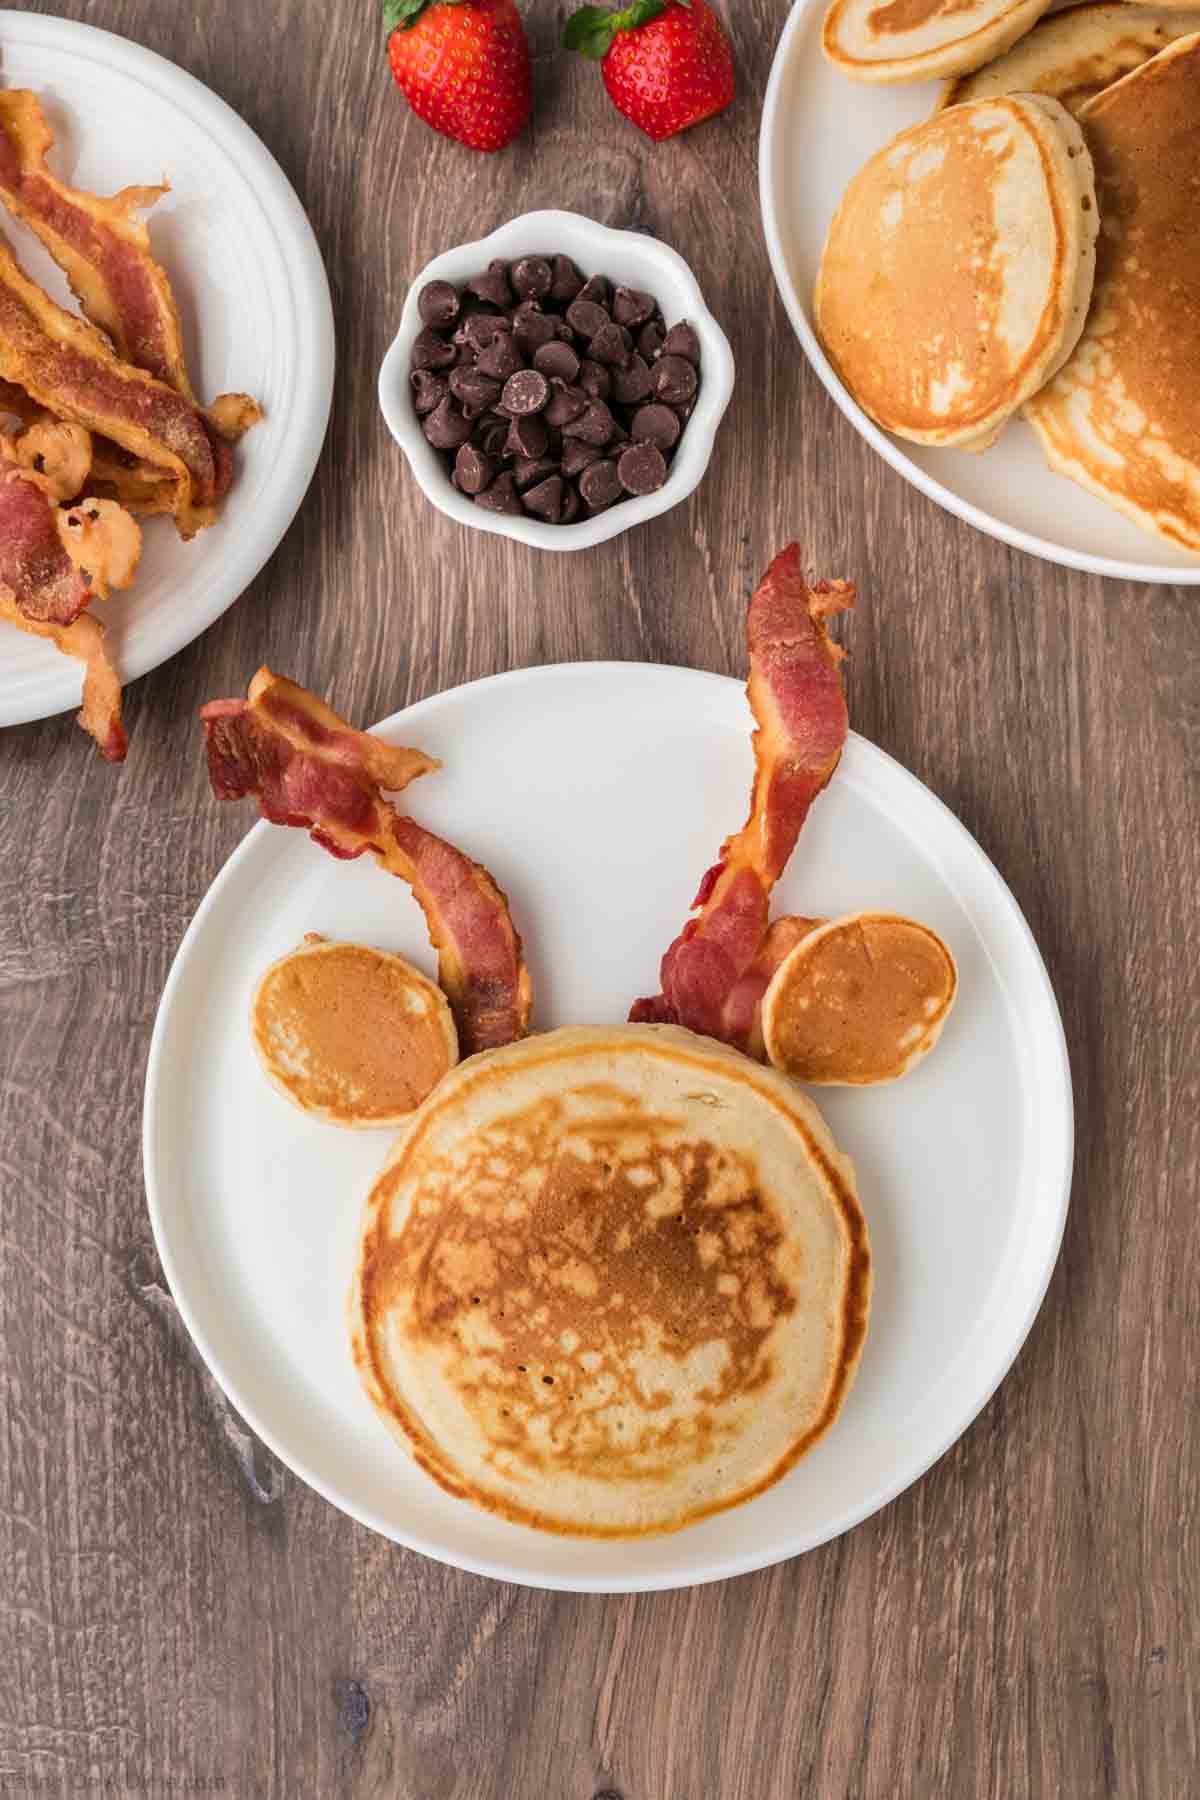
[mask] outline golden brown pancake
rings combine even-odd
[[[335,1124],[352,1128],[375,1128],[402,1123],[458,1060],[457,1036],[450,1008],[442,991],[402,957],[355,943],[329,942],[311,933],[302,946],[270,966],[259,982],[251,1004],[252,1041],[271,1083],[300,1109]]]
[[[871,1256],[851,1170],[812,1103],[788,1079],[713,1041],[670,1026],[629,1026],[558,1030],[468,1059],[441,1084],[402,1134],[369,1199],[349,1307],[354,1359],[370,1399],[402,1445],[445,1490],[518,1523],[565,1534],[620,1538],[672,1531],[752,1497],[779,1479],[830,1426],[849,1390],[866,1332]]]
[[[1051,0],[832,0],[824,21],[822,41],[826,56],[841,72],[863,82],[906,83],[973,70],[1003,52],[1026,33],[1046,10]]]
[[[1004,54],[975,71],[947,82],[939,103],[942,108],[969,100],[1009,93],[1039,93],[1057,99],[1076,117],[1087,101],[1158,53],[1169,43],[1196,30],[1196,15],[1176,9],[1133,5],[1121,0],[1103,0],[1099,3],[1078,5],[1039,19],[1031,31]]]
[[[1097,221],[1090,162],[1078,126],[1057,102],[1031,94],[971,102],[937,114],[905,132],[872,158],[852,181],[831,224],[816,285],[814,311],[817,330],[837,372],[861,405],[885,428],[916,442],[982,448],[1064,361],[1081,332],[1091,291]]]
[[[954,961],[942,940],[926,927],[894,914],[863,912],[825,922],[800,941],[782,962],[763,997],[763,1040],[771,1064],[792,1077],[818,1085],[865,1085],[893,1081],[905,1074],[933,1048],[953,1004],[958,983]]]
[[[1102,223],[1093,306],[1074,356],[1024,410],[1052,468],[1077,481],[1143,526],[1188,549],[1200,551],[1200,37],[1199,32],[1176,42],[1086,104],[1079,116],[1095,162]]]

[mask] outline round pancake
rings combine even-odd
[[[368,1201],[349,1309],[354,1360],[369,1397],[400,1442],[447,1491],[515,1522],[566,1535],[629,1537],[673,1531],[755,1495],[780,1478],[829,1427],[850,1387],[866,1332],[871,1256],[851,1170],[812,1103],[786,1078],[709,1039],[669,1026],[561,1029],[468,1059],[439,1087],[400,1138]]]
[[[822,39],[825,55],[841,72],[858,80],[881,83],[906,83],[973,70],[1002,53],[1026,33],[1047,9],[1051,0],[832,0],[824,21]]]
[[[763,999],[763,1041],[772,1065],[794,1078],[815,1084],[860,1086],[893,1081],[904,1075],[933,1048],[954,1002],[958,982],[954,961],[942,940],[927,927],[894,914],[863,912],[825,922],[796,944],[775,973]]]
[[[1142,64],[1175,39],[1196,31],[1195,15],[1177,9],[1135,6],[1120,0],[1081,5],[1041,18],[1027,35],[1003,55],[976,71],[947,83],[939,103],[942,108],[969,100],[1013,93],[1039,93],[1055,98],[1076,116],[1089,99]]]
[[[873,157],[853,179],[830,226],[813,298],[816,328],[836,370],[860,404],[886,429],[917,442],[982,448],[1065,360],[1083,328],[1094,271],[1097,219],[1091,165],[1079,127],[1056,101],[1031,94],[976,101],[941,112],[906,131]]]
[[[270,966],[259,982],[251,1003],[251,1036],[261,1063],[272,1084],[299,1108],[328,1122],[350,1128],[377,1128],[402,1123],[458,1060],[457,1034],[449,1005],[441,990],[402,957],[354,943],[329,942],[312,933],[302,946]]]
[[[1200,551],[1200,234],[1200,32],[1179,40],[1087,103],[1079,116],[1095,162],[1102,221],[1093,306],[1079,345],[1067,365],[1025,408],[1052,469],[1069,476],[1148,529],[1189,550]]]

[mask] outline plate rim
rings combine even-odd
[[[283,480],[275,473],[257,517],[261,531],[249,556],[235,543],[223,546],[223,560],[233,572],[232,580],[216,583],[217,598],[196,612],[174,602],[162,606],[155,647],[119,656],[123,689],[164,664],[195,640],[238,601],[274,553],[299,510],[313,477],[326,435],[334,391],[336,342],[331,292],[322,254],[309,218],[291,182],[271,150],[232,106],[199,78],[156,51],[120,34],[78,20],[0,8],[0,30],[4,43],[46,49],[67,49],[138,79],[166,100],[188,105],[189,117],[229,153],[266,214],[289,282],[297,316],[297,338],[307,389],[283,448],[292,452]],[[79,677],[76,666],[47,646],[46,681],[66,687],[60,699],[28,694],[24,687],[9,697],[0,686],[0,728],[50,719],[79,708]]]
[[[1040,1310],[1059,1257],[1070,1202],[1074,1157],[1074,1102],[1068,1048],[1057,998],[1032,930],[1008,884],[976,839],[940,797],[888,752],[853,730],[849,737],[887,765],[934,807],[995,884],[998,897],[1017,929],[1045,1004],[1061,1093],[1051,1119],[1056,1127],[1057,1200],[1049,1216],[1044,1260],[1011,1343],[981,1394],[974,1391],[932,1453],[847,1511],[825,1532],[792,1546],[730,1555],[699,1572],[683,1571],[678,1579],[668,1571],[614,1580],[606,1576],[533,1576],[496,1558],[454,1554],[416,1533],[401,1534],[394,1526],[314,1474],[282,1446],[271,1426],[239,1398],[194,1316],[171,1247],[154,1160],[154,1140],[171,1010],[208,914],[236,870],[276,828],[263,819],[255,822],[221,865],[202,896],[175,953],[157,1007],[146,1066],[142,1120],[142,1158],[146,1201],[156,1250],[173,1299],[198,1353],[232,1406],[286,1468],[338,1510],[393,1543],[466,1572],[545,1591],[604,1593],[672,1591],[740,1576],[783,1562],[836,1539],[885,1507],[927,1473],[963,1435],[992,1398],[1022,1350]],[[584,672],[593,677],[639,676],[693,681],[697,686],[745,689],[737,678],[685,666],[607,659],[545,664],[494,673],[423,697],[369,727],[376,732],[408,731],[421,713],[466,695],[505,686],[517,688]]]
[[[1200,560],[1176,565],[1131,562],[1064,546],[1008,523],[956,494],[913,461],[900,444],[873,422],[850,394],[828,360],[809,319],[807,310],[788,267],[779,226],[779,198],[775,190],[774,165],[782,95],[788,65],[803,21],[827,0],[794,0],[775,50],[763,102],[758,149],[758,175],[760,214],[774,282],[790,322],[812,369],[847,420],[885,462],[935,504],[984,534],[1040,560],[1101,577],[1170,586],[1200,586]]]

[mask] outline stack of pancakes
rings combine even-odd
[[[1159,9],[1107,2],[1048,13],[1040,0],[1015,5],[983,0],[833,0],[825,24],[824,49],[836,66],[858,79],[893,83],[949,75],[937,111],[873,157],[851,183],[830,228],[815,292],[815,322],[830,359],[850,391],[882,427],[918,442],[983,450],[1018,411],[1035,427],[1049,463],[1140,523],[1186,548],[1200,549],[1200,204],[1200,4]]]

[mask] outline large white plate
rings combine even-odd
[[[764,101],[759,161],[761,207],[769,255],[784,304],[807,357],[842,411],[881,456],[930,498],[975,527],[1037,557],[1102,575],[1156,583],[1200,584],[1200,559],[1139,528],[1073,482],[1048,470],[1030,426],[1012,421],[994,447],[982,454],[925,447],[898,440],[875,425],[852,398],[827,360],[812,327],[811,298],[829,222],[850,179],[875,150],[934,110],[940,84],[886,87],[852,81],[830,67],[820,49],[820,28],[829,0],[797,0],[782,33]]]
[[[670,1537],[628,1544],[565,1540],[509,1524],[450,1498],[403,1456],[364,1398],[351,1365],[343,1314],[363,1202],[390,1135],[348,1133],[307,1120],[266,1083],[250,1046],[246,1012],[257,975],[310,930],[377,943],[433,968],[420,914],[405,887],[367,861],[339,865],[300,832],[257,824],[221,872],[187,932],[164,993],[150,1052],[144,1115],[145,1178],[159,1255],[184,1319],[214,1374],[250,1424],[301,1477],[348,1513],[400,1542],[471,1570],[542,1586],[610,1591],[676,1586],[737,1574],[808,1549],[868,1516],[916,1478],[965,1428],[1008,1368],[1034,1318],[1056,1256],[1066,1209],[1072,1151],[1072,1101],[1062,1029],[1047,975],[1016,903],[987,858],[941,803],[884,753],[853,736],[834,781],[815,807],[778,897],[778,908],[827,915],[871,904],[907,911],[943,933],[960,965],[961,996],[935,1054],[900,1085],[866,1092],[813,1091],[857,1168],[876,1261],[876,1298],[861,1372],[835,1428],[783,1482],[751,1503]],[[692,671],[632,664],[577,664],[501,675],[421,702],[379,729],[445,759],[445,769],[408,792],[413,813],[485,862],[508,893],[531,959],[537,1026],[621,1020],[634,996],[655,991],[658,961],[726,832],[745,818],[752,770],[748,706],[737,682]]]
[[[204,401],[226,391],[249,391],[264,405],[265,417],[238,446],[235,484],[216,525],[184,545],[168,519],[145,520],[144,555],[133,588],[96,608],[111,630],[119,670],[127,682],[156,667],[199,635],[240,595],[277,545],[307,490],[324,435],[332,392],[334,341],[329,289],[315,237],[294,191],[271,154],[229,106],[191,76],[152,52],[106,32],[70,21],[0,10],[0,78],[7,87],[31,87],[39,93],[57,141],[49,161],[56,175],[86,190],[108,194],[126,185],[169,180],[172,189],[148,215],[151,246],[168,271],[180,309],[193,384]],[[0,624],[0,726],[44,717],[79,705],[80,667],[44,642]],[[64,305],[75,306],[64,278],[31,233],[2,213],[4,232],[27,271]]]

